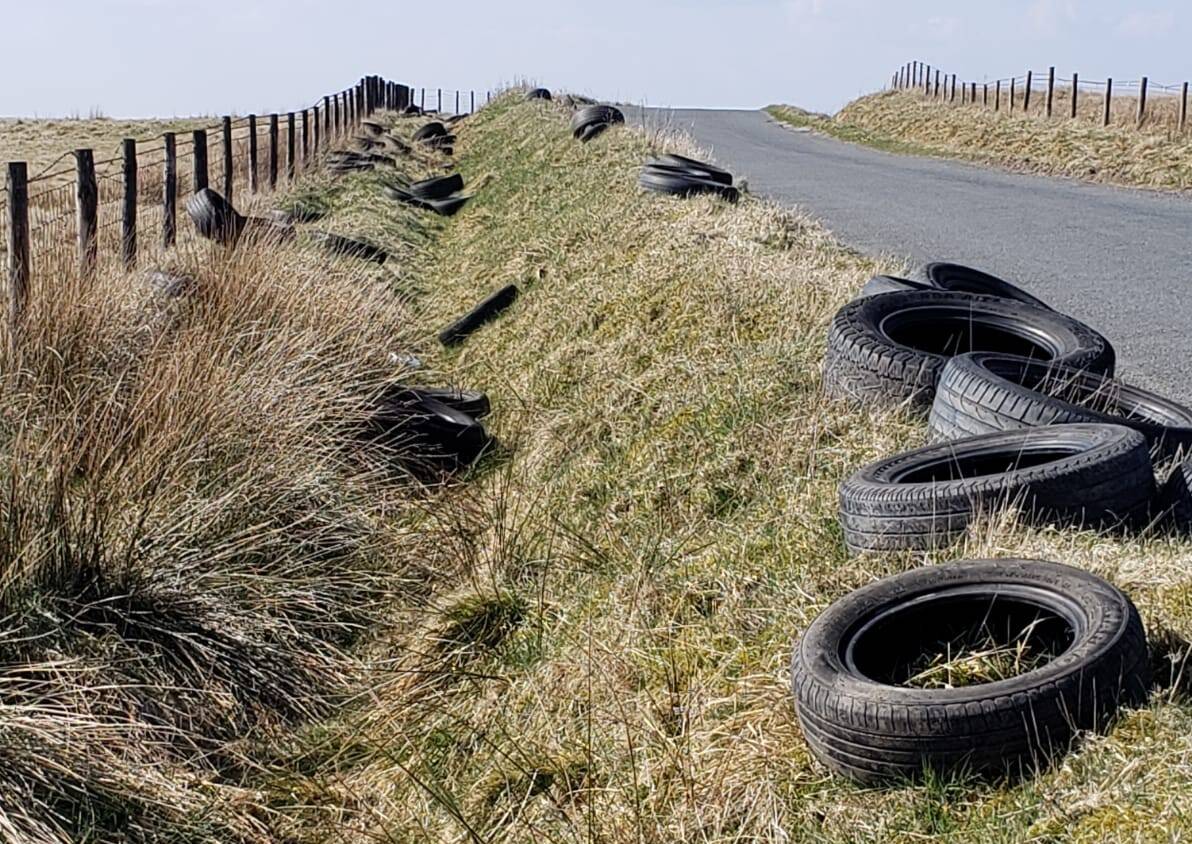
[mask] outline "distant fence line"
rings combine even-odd
[[[189,133],[168,132],[150,142],[124,139],[118,156],[97,160],[92,149],[70,151],[33,176],[26,162],[8,162],[6,183],[0,190],[0,242],[5,246],[10,336],[14,336],[27,306],[31,278],[76,270],[83,278],[94,276],[102,256],[116,256],[126,269],[136,267],[139,255],[151,249],[169,250],[178,243],[177,207],[179,199],[211,185],[212,175],[229,202],[245,192],[254,197],[291,181],[315,166],[333,144],[342,141],[368,116],[382,109],[398,111],[412,105],[426,106],[427,91],[369,75],[350,88],[321,98],[308,108],[283,114],[231,116]],[[469,113],[476,108],[476,92],[454,91],[455,113]],[[444,91],[433,89],[435,110],[443,111]],[[149,243],[141,236],[151,228],[160,236]]]
[[[1138,80],[1085,80],[1075,73],[1058,78],[1054,66],[1040,72],[1029,70],[1023,75],[983,82],[961,81],[956,76],[919,60],[905,63],[891,78],[891,88],[898,90],[917,91],[926,98],[965,105],[977,105],[996,111],[1031,113],[1033,105],[1035,112],[1050,118],[1058,114],[1069,119],[1086,119],[1107,126],[1129,122],[1138,127],[1155,125],[1183,133],[1187,125],[1189,82],[1167,85],[1159,84],[1145,76]]]

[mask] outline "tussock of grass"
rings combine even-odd
[[[1075,121],[1067,119],[1067,100],[1057,103],[1050,121],[1034,103],[1030,114],[991,111],[979,106],[947,104],[902,91],[890,91],[859,98],[830,118],[812,116],[783,105],[768,109],[775,118],[796,125],[808,125],[847,140],[903,153],[953,157],[1025,171],[1128,186],[1185,191],[1192,183],[1192,136],[1182,133],[1160,112],[1140,131],[1129,118],[1119,115],[1111,127],[1104,127],[1089,114]]]

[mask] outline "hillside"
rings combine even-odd
[[[1182,542],[1019,527],[1011,519],[977,526],[963,547],[927,555],[928,564],[966,555],[1045,557],[1088,568],[1125,588],[1139,607],[1161,658],[1153,699],[1049,770],[1018,783],[932,782],[917,787],[865,790],[829,775],[810,755],[795,718],[788,685],[791,644],[832,601],[879,576],[924,564],[914,555],[848,558],[837,519],[837,486],[862,463],[926,439],[915,419],[827,402],[820,379],[828,321],[873,273],[903,269],[858,257],[813,221],[745,195],[740,203],[652,196],[637,188],[637,169],[650,151],[696,152],[687,140],[618,127],[585,145],[573,140],[562,103],[526,102],[514,91],[459,124],[455,158],[400,159],[402,174],[420,179],[453,164],[476,197],[452,220],[424,216],[383,197],[384,172],[306,178],[285,201],[329,210],[318,227],[365,237],[395,256],[383,266],[329,258],[310,243],[261,244],[229,254],[205,245],[178,252],[172,268],[196,276],[196,296],[162,303],[136,277],[113,273],[38,302],[31,341],[19,361],[0,351],[0,442],[7,474],[0,500],[8,691],[0,704],[8,763],[0,773],[0,830],[15,840],[41,841],[629,841],[1132,840],[1188,828],[1180,798],[1192,785],[1192,723],[1181,665],[1192,630],[1192,548]],[[423,486],[344,432],[388,379],[479,388],[490,394],[499,450],[446,485]],[[515,307],[456,349],[439,347],[434,332],[490,292],[513,282],[523,291]],[[390,353],[415,354],[427,367],[409,372]],[[418,121],[385,117],[407,139]]]
[[[1056,118],[1050,120],[1036,111],[1030,114],[998,112],[976,106],[943,103],[903,91],[889,91],[858,98],[832,117],[811,115],[789,106],[772,106],[767,110],[778,119],[796,126],[806,126],[851,141],[902,153],[951,157],[1018,170],[1097,182],[1165,190],[1187,190],[1192,184],[1192,135],[1180,134],[1166,121],[1158,121],[1140,131],[1127,120],[1119,119],[1116,126],[1102,127],[1094,117],[1084,116],[1078,121]],[[1117,105],[1128,111],[1128,99],[1123,97]]]

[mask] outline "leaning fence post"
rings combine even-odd
[[[1033,72],[1028,70],[1026,77],[1026,81],[1024,90],[1023,105],[1023,113],[1029,113],[1029,108],[1033,82]]]
[[[1146,113],[1148,82],[1148,78],[1144,76],[1141,80],[1140,91],[1138,102],[1137,121],[1137,125],[1141,127],[1144,121]]]
[[[163,246],[167,248],[171,247],[176,243],[177,173],[176,144],[176,135],[172,132],[168,132],[163,135],[165,156],[163,178]]]
[[[1112,78],[1107,78],[1106,85],[1106,90],[1104,100],[1103,126],[1109,126],[1111,119],[1111,106],[1113,82]]]
[[[93,276],[97,265],[98,247],[97,239],[98,225],[98,189],[95,172],[93,151],[89,149],[80,149],[75,152],[77,173],[76,184],[77,241],[81,278],[88,279]]]
[[[269,124],[268,174],[270,191],[276,190],[278,178],[278,167],[279,153],[278,149],[279,133],[279,115],[275,113],[270,115]]]
[[[15,344],[19,327],[27,303],[30,274],[30,239],[28,205],[28,175],[26,162],[10,162],[8,166],[7,179],[8,202],[7,241],[10,341]]]
[[[248,118],[249,132],[249,180],[251,193],[255,194],[259,191],[258,142],[257,116],[251,113]]]
[[[223,179],[223,192],[229,203],[233,203],[234,197],[234,166],[233,137],[232,120],[230,116],[224,116],[222,120]]]
[[[296,175],[296,117],[294,112],[287,113],[287,175],[289,181],[293,181]]]
[[[1049,68],[1048,75],[1046,109],[1046,116],[1051,119],[1053,112],[1054,89],[1055,83],[1055,68],[1053,66]]]
[[[132,139],[125,139],[122,144],[123,197],[122,214],[122,256],[125,268],[130,269],[136,265],[137,241],[137,166],[136,141]]]
[[[194,130],[193,135],[193,187],[195,193],[209,186],[207,136],[205,130]]]

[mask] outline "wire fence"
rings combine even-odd
[[[0,264],[7,269],[6,304],[13,325],[19,322],[32,279],[51,279],[62,273],[92,273],[114,261],[129,267],[195,238],[193,227],[177,225],[179,205],[202,187],[214,188],[243,210],[254,211],[294,180],[318,166],[326,153],[349,138],[366,118],[379,110],[399,111],[424,102],[431,91],[430,111],[466,115],[492,99],[487,91],[481,104],[475,92],[410,87],[370,75],[351,88],[323,97],[307,108],[282,114],[230,116],[191,132],[125,140],[115,151],[78,150],[67,152],[33,175],[25,162],[8,162],[6,182],[0,190]]]
[[[1181,133],[1187,129],[1189,82],[1161,83],[1146,77],[1135,80],[1081,78],[1078,73],[1058,75],[1055,67],[1027,71],[1022,75],[979,81],[966,81],[924,62],[914,61],[905,64],[891,77],[890,88],[918,92],[924,98],[957,105],[983,108],[999,112],[1030,114],[1056,119],[1070,119],[1105,126],[1131,126],[1145,131]]]

